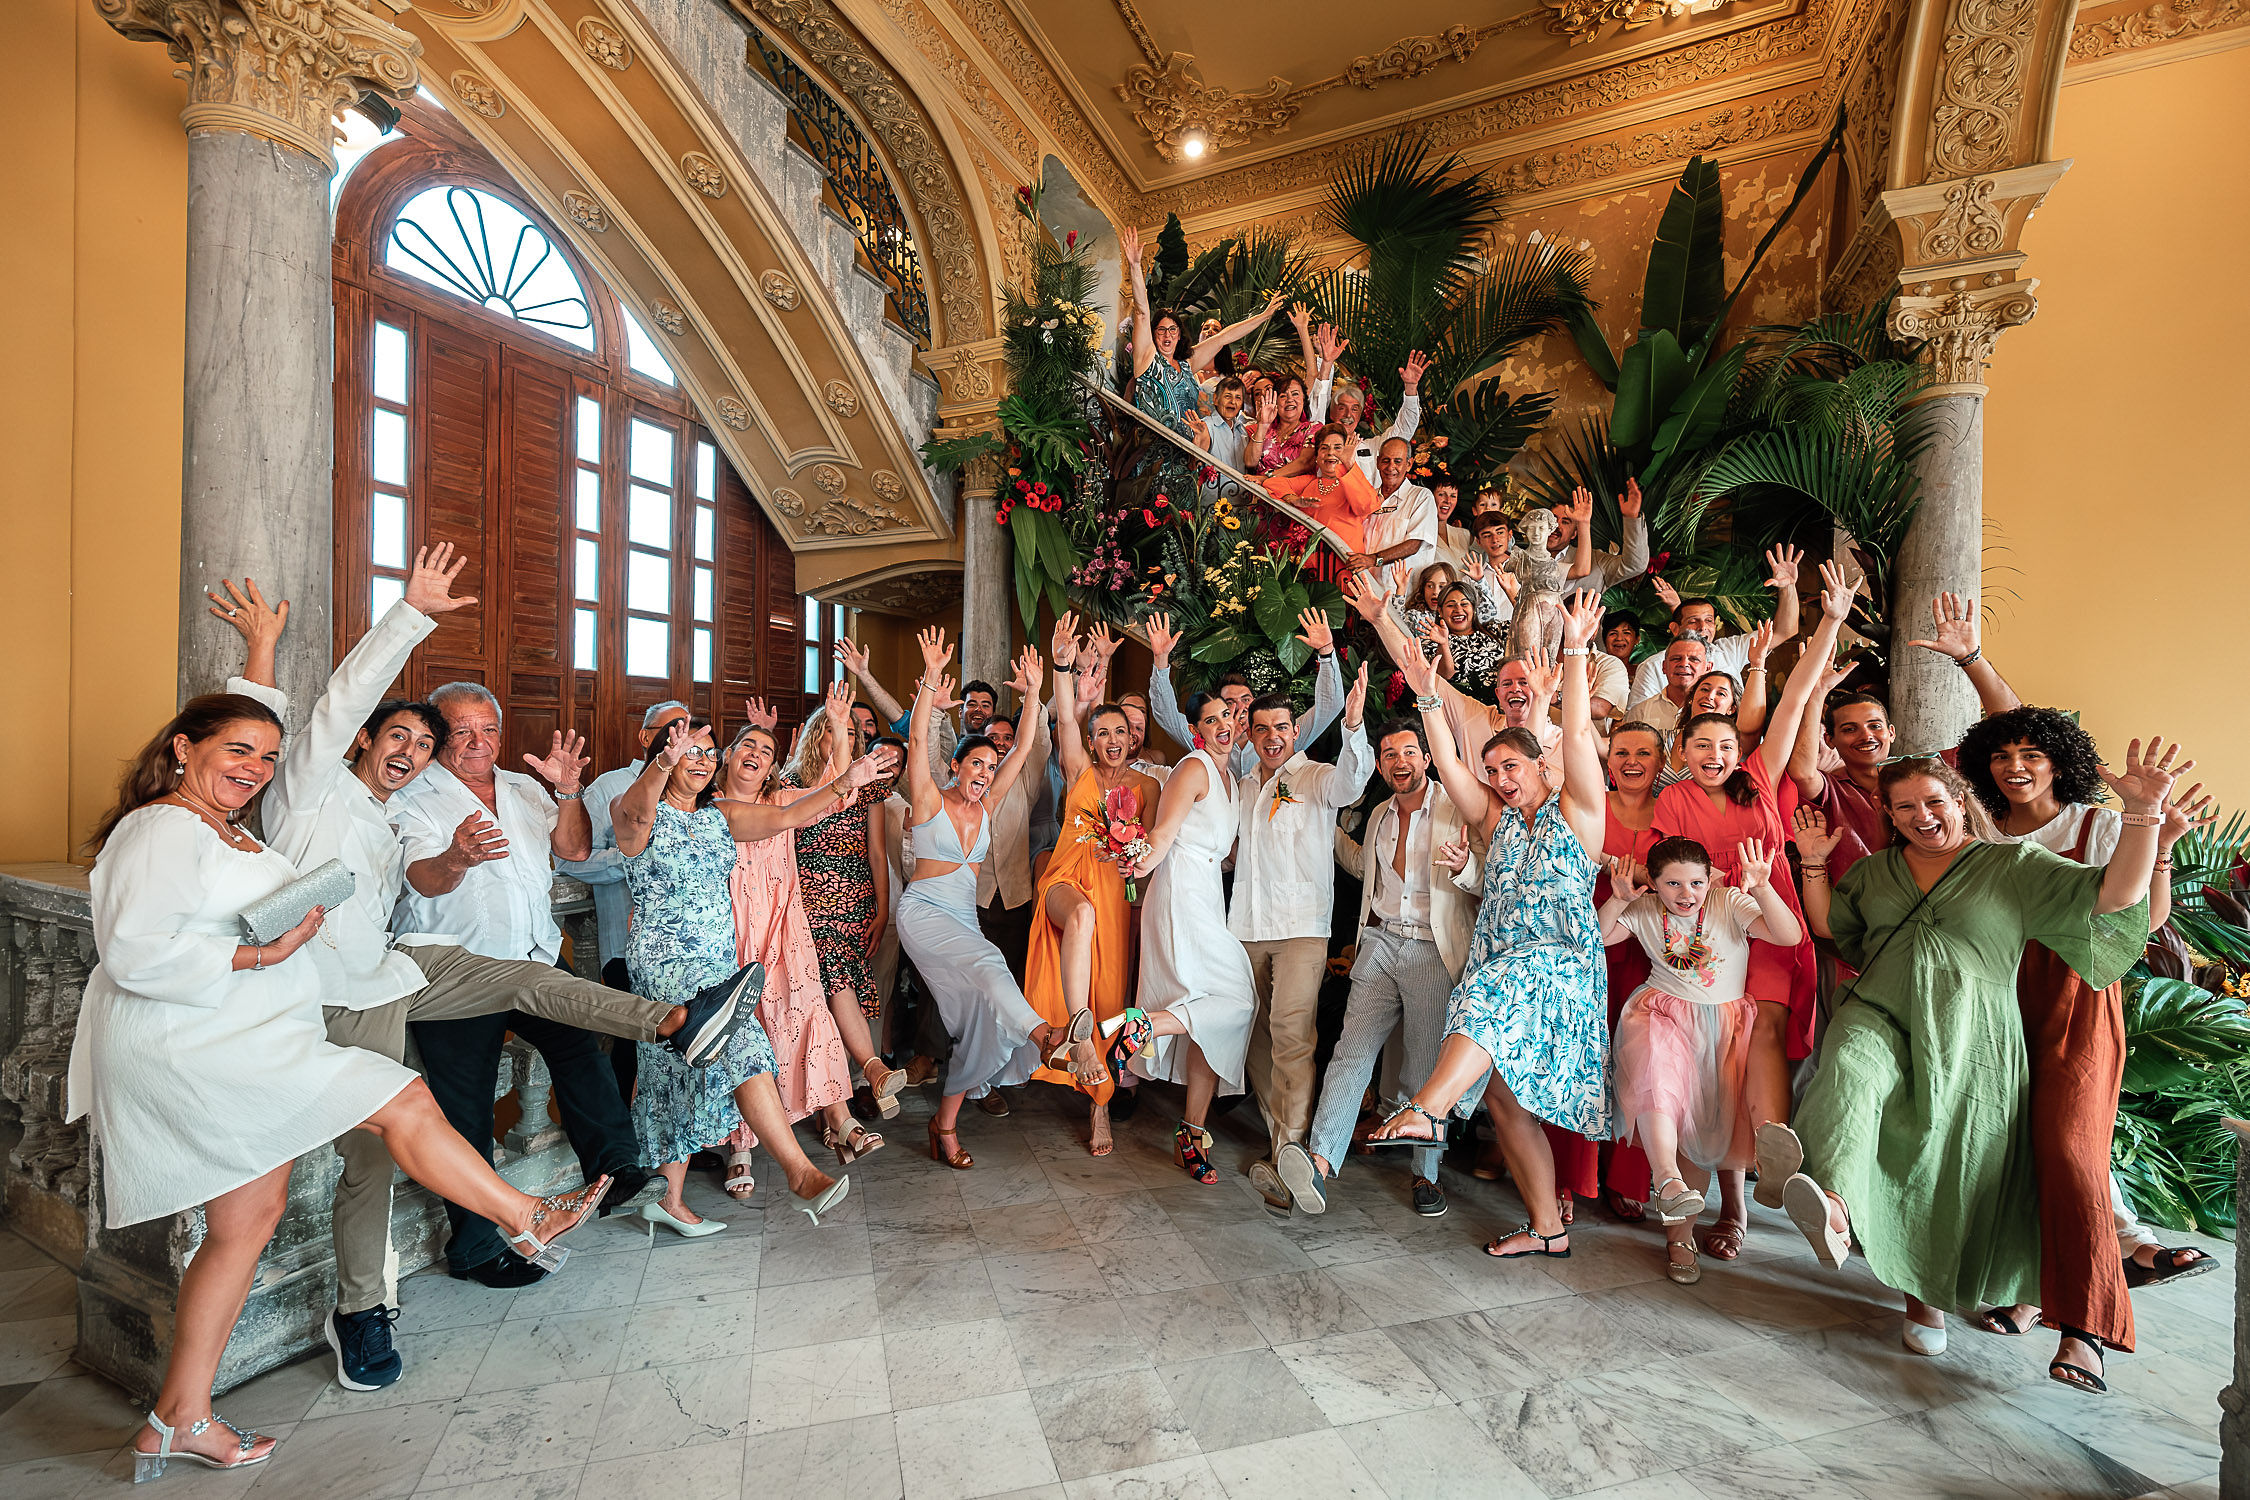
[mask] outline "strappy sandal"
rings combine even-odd
[[[1645,1221],[1646,1211],[1643,1204],[1625,1197],[1623,1193],[1614,1188],[1606,1188],[1603,1194],[1604,1204],[1611,1216],[1623,1223],[1639,1223]]]
[[[955,1170],[969,1170],[973,1165],[973,1156],[959,1149],[958,1130],[941,1130],[933,1120],[928,1127],[930,1158]],[[941,1139],[949,1139],[955,1143],[950,1149],[940,1145]]]
[[[550,1272],[560,1269],[571,1252],[555,1242],[593,1214],[613,1180],[607,1173],[572,1193],[545,1196],[537,1201],[524,1233],[505,1235],[506,1242],[520,1256]],[[550,1222],[564,1219],[549,1233],[540,1233]]]
[[[1144,1051],[1153,1037],[1153,1023],[1148,1013],[1140,1007],[1129,1007],[1100,1025],[1101,1036],[1115,1039],[1107,1057],[1113,1074],[1121,1081],[1126,1076],[1128,1060]]]
[[[150,1412],[146,1424],[159,1436],[159,1448],[151,1453],[134,1449],[134,1484],[150,1481],[162,1476],[169,1461],[176,1459],[190,1461],[212,1469],[231,1469],[261,1464],[270,1458],[276,1445],[270,1440],[263,1451],[256,1451],[261,1438],[259,1432],[241,1430],[215,1413],[188,1426],[189,1436],[200,1436],[214,1425],[223,1426],[236,1435],[238,1442],[235,1455],[227,1459],[217,1459],[185,1449],[175,1450],[171,1445],[179,1432]]]
[[[2036,1315],[2021,1325],[2017,1324],[2011,1315],[2013,1307],[1995,1306],[1978,1315],[1977,1323],[1982,1330],[1995,1335],[2007,1337],[2020,1337],[2038,1322]]]
[[[841,1164],[846,1166],[883,1148],[884,1138],[855,1121],[840,1137],[833,1127],[823,1127],[823,1144],[835,1153]]]
[[[1566,1239],[1569,1233],[1567,1226],[1561,1233],[1550,1236],[1540,1234],[1528,1222],[1518,1229],[1487,1243],[1483,1253],[1493,1258],[1507,1259],[1518,1258],[1569,1258],[1572,1252],[1569,1246],[1559,1250],[1545,1248],[1555,1241]],[[1534,1250],[1502,1251],[1498,1247],[1517,1235],[1522,1235],[1538,1242],[1541,1248]]]
[[[753,1154],[748,1148],[729,1151],[727,1162],[727,1173],[721,1185],[730,1196],[738,1201],[749,1201],[754,1193],[756,1184],[753,1174]]]
[[[1372,1149],[1444,1147],[1449,1123],[1445,1117],[1431,1112],[1410,1099],[1382,1124],[1378,1132],[1368,1138],[1367,1145]],[[1431,1123],[1431,1134],[1427,1136],[1387,1135],[1379,1133],[1388,1130],[1409,1114],[1418,1115]]]
[[[2058,1352],[2058,1357],[2049,1364],[2050,1378],[2067,1386],[2093,1394],[2107,1394],[2108,1388],[2102,1374],[2085,1370],[2063,1360]],[[2094,1334],[2082,1329],[2064,1327],[2059,1331],[2065,1340],[2076,1340],[2094,1352],[2098,1366],[2106,1366],[2102,1343]]]
[[[1218,1182],[1218,1173],[1206,1154],[1213,1145],[1213,1139],[1207,1130],[1183,1120],[1175,1131],[1175,1162],[1199,1185],[1212,1186]]]
[[[1706,1235],[1702,1248],[1703,1252],[1720,1261],[1733,1261],[1740,1255],[1747,1227],[1741,1221],[1730,1217],[1724,1217],[1714,1223]]]
[[[1702,1278],[1698,1253],[1693,1243],[1667,1241],[1666,1272],[1669,1279],[1676,1284],[1685,1286],[1697,1284]],[[1690,1258],[1684,1266],[1672,1258],[1672,1251],[1685,1250]]]
[[[891,1069],[878,1058],[870,1057],[861,1070],[861,1075],[872,1095],[876,1108],[882,1118],[895,1118],[899,1112],[898,1096],[908,1084],[908,1076],[904,1070]]]
[[[2201,1274],[2217,1267],[2219,1263],[2214,1257],[2195,1247],[2168,1247],[2159,1245],[2155,1247],[2159,1265],[2143,1266],[2132,1256],[2124,1257],[2123,1271],[2126,1284],[2129,1288],[2141,1288]]]
[[[1698,1218],[1707,1205],[1704,1195],[1692,1189],[1680,1176],[1670,1176],[1656,1184],[1657,1195],[1649,1205],[1655,1212],[1660,1223],[1666,1226],[1693,1221]],[[1664,1194],[1661,1190],[1668,1184],[1677,1183],[1681,1191],[1675,1194]]]
[[[1072,1013],[1061,1041],[1045,1054],[1044,1066],[1057,1071],[1070,1071],[1070,1052],[1076,1045],[1093,1037],[1095,1022],[1092,1014],[1089,1010]]]

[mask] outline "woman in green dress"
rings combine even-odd
[[[2178,747],[2134,740],[2121,775],[2101,774],[2125,805],[2125,828],[2108,867],[2088,868],[2032,845],[1982,842],[1983,814],[1959,773],[1933,758],[1894,762],[1880,771],[1880,792],[1895,834],[1893,846],[1856,864],[1830,893],[1825,859],[1837,836],[1813,808],[1799,809],[1794,828],[1806,875],[1804,908],[1809,925],[1861,974],[1827,1028],[1820,1066],[1794,1124],[1761,1126],[1756,1142],[1760,1174],[1784,1179],[1784,1206],[1826,1266],[1841,1266],[1855,1231],[1875,1276],[1907,1294],[1906,1348],[1921,1355],[1943,1352],[1946,1312],[2025,1302],[2037,1295],[2040,1262],[2036,1184],[2028,1135],[2028,1067],[2014,985],[2027,941],[2041,942],[2096,986],[2119,979],[2140,953],[2149,935],[2146,900],[2169,790],[2191,763],[2173,766]]]

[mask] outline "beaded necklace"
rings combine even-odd
[[[1708,965],[1713,953],[1704,935],[1707,906],[1698,910],[1694,927],[1684,950],[1674,952],[1670,912],[1660,912],[1662,939],[1662,958],[1669,967],[1681,971],[1701,971]]]

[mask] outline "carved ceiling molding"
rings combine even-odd
[[[1830,89],[1820,88],[1796,95],[1731,105],[1698,119],[1611,140],[1603,140],[1502,161],[1487,170],[1509,199],[1520,200],[1625,174],[1664,169],[1691,156],[1720,153],[1730,148],[1815,132],[1828,118]]]
[[[991,157],[972,140],[966,146],[986,199],[988,213],[995,228],[1002,265],[996,268],[1004,285],[1028,285],[1032,274],[1032,244],[1036,229],[1017,211],[1016,182],[995,165]]]
[[[1722,8],[1732,0],[1541,0],[1551,14],[1546,29],[1550,33],[1566,37],[1572,47],[1597,41],[1612,24],[1620,31],[1635,31],[1655,23]]]
[[[1036,175],[1043,154],[1038,142],[1025,130],[1023,122],[1008,110],[975,62],[954,47],[950,37],[919,0],[880,0],[885,11],[922,56],[952,87],[954,99],[982,126],[992,141],[1008,154],[1021,178]]]
[[[934,279],[941,325],[933,329],[933,337],[983,336],[994,328],[994,290],[978,254],[979,237],[941,137],[912,88],[884,63],[826,0],[735,0],[736,4],[784,35],[837,91],[852,101],[896,168],[893,185],[917,210],[924,229],[917,246]]]
[[[2096,20],[2080,19],[2074,28],[2069,47],[2069,62],[2073,67],[2107,60],[2141,49],[2235,27],[2250,17],[2250,7],[2241,0],[2159,0],[2146,7]]]
[[[420,41],[377,10],[396,13],[406,6],[373,0],[369,9],[345,0],[94,0],[100,17],[128,39],[161,41],[187,81],[187,103],[180,116],[183,129],[239,132],[290,146],[334,168],[335,114],[367,91],[404,101],[419,85]]]
[[[939,561],[932,564],[917,563],[884,569],[865,577],[844,580],[822,587],[816,596],[825,603],[913,618],[939,614],[958,608],[962,597],[962,575],[959,563]]]

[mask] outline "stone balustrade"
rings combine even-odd
[[[67,864],[0,866],[0,1142],[13,1138],[0,1169],[0,1221],[76,1271],[79,1281],[79,1361],[145,1399],[160,1378],[178,1279],[202,1235],[200,1210],[111,1232],[102,1226],[100,1154],[83,1123],[65,1124],[65,1081],[85,980],[96,962],[86,871]],[[220,1369],[221,1391],[286,1362],[321,1342],[321,1324],[335,1300],[329,1205],[341,1162],[323,1148],[296,1161],[284,1217],[258,1268],[250,1297]],[[501,1071],[496,1103],[514,1093],[519,1108],[495,1161],[502,1176],[524,1191],[552,1191],[578,1182],[579,1166],[549,1108],[550,1080],[537,1051],[511,1037]],[[392,1227],[393,1281],[438,1261],[447,1236],[443,1203],[401,1177],[394,1195]],[[598,979],[596,920],[589,891],[574,879],[557,877],[553,902],[577,972]]]

